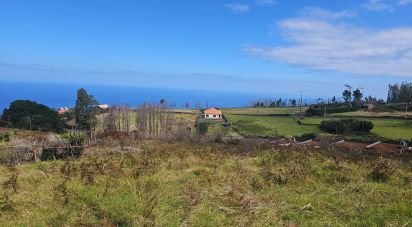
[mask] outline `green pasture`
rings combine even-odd
[[[300,136],[307,133],[317,133],[321,130],[318,128],[319,120],[310,119],[304,121],[304,124],[300,125],[291,117],[281,117],[259,116],[233,115],[226,115],[227,118],[232,125],[240,134],[245,135],[270,136],[282,136],[286,137],[295,136]]]
[[[408,113],[398,111],[390,112],[381,112],[365,111],[361,110],[361,111],[350,112],[340,113],[329,114],[326,116],[335,117],[360,117],[387,118],[401,118],[405,117],[405,114],[408,118],[412,118],[412,112]]]
[[[239,115],[228,115],[226,116],[233,127],[239,131],[243,135],[274,136],[282,136],[286,137],[295,136],[300,136],[306,133],[319,133],[320,131],[319,126],[321,121],[326,118],[316,117],[304,118],[301,125],[298,124],[296,119],[292,117],[253,116]],[[403,139],[410,140],[412,139],[412,120],[394,119],[385,119],[369,118],[374,124],[374,128],[371,133],[388,140],[399,140]],[[330,117],[325,119],[331,119]]]
[[[289,107],[287,108],[234,108],[222,109],[222,112],[227,115],[239,115],[237,114],[243,115],[241,114],[248,115],[273,115],[280,114],[278,115],[299,113],[301,108],[297,107]],[[302,110],[303,114],[305,112],[307,108],[302,106]]]

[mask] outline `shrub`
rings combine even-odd
[[[372,130],[374,126],[372,122],[370,121],[363,120],[349,119],[343,119],[339,120],[326,120],[321,122],[320,127],[321,130],[331,133],[342,134],[342,133],[363,132],[367,133]]]
[[[76,132],[71,132],[73,133],[69,133],[62,135],[62,138],[66,140],[68,143],[70,147],[71,148],[68,148],[71,155],[72,156],[76,157],[80,157],[82,154],[84,149],[83,147],[86,136],[84,133]]]
[[[56,141],[49,145],[51,147],[46,147],[42,152],[40,159],[42,160],[64,159],[68,157],[72,157],[79,158],[83,153],[84,147],[83,147],[86,136],[82,133],[76,132],[71,133],[62,134],[62,140]]]
[[[344,132],[345,128],[345,127],[342,121],[336,120],[328,120],[326,121],[322,121],[320,125],[320,129],[327,132],[339,134]]]
[[[355,107],[341,106],[334,107],[330,106],[327,106],[326,109],[326,114],[336,113],[340,113],[351,112],[359,110],[359,108],[354,106]],[[312,105],[314,106],[310,106],[309,109],[306,110],[306,115],[309,116],[322,116],[325,114],[325,110],[323,106],[319,105]]]
[[[372,171],[370,174],[372,180],[379,182],[386,182],[396,171],[396,167],[393,163],[388,160],[380,159],[382,160],[377,161],[374,166]]]
[[[10,140],[10,134],[6,132],[7,133],[0,133],[0,142],[9,142]]]
[[[185,127],[178,127],[175,133],[174,134],[176,140],[178,141],[182,141],[190,139],[191,135],[191,128]]]
[[[303,135],[297,137],[296,139],[298,140],[302,140],[306,141],[307,140],[314,139],[316,138],[316,134],[314,133],[306,133],[302,134]]]
[[[370,132],[373,128],[374,126],[372,122],[370,121],[361,120],[360,122],[359,120],[359,130],[362,132]]]
[[[0,211],[4,212],[7,211],[12,211],[14,210],[12,201],[11,200],[9,197],[9,195],[5,192],[0,198]]]
[[[0,118],[0,127],[10,127],[10,122],[3,120],[1,116]]]
[[[208,128],[209,126],[207,122],[199,122],[196,127],[197,131],[199,135],[204,135],[208,132]]]

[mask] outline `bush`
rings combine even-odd
[[[333,107],[331,106],[327,106],[326,109],[326,114],[336,113],[340,113],[351,112],[359,110],[361,108],[356,107],[340,106]],[[306,110],[306,115],[309,116],[322,116],[325,114],[325,110],[323,106],[317,105],[312,105],[314,106],[310,106],[309,109]]]
[[[208,132],[208,128],[209,126],[207,122],[199,122],[196,127],[197,131],[199,135],[204,135]]]
[[[10,140],[10,134],[6,132],[7,133],[0,133],[0,142],[9,142]]]
[[[67,140],[70,146],[74,147],[75,148],[70,148],[71,150],[70,152],[72,156],[76,157],[80,157],[82,154],[84,149],[83,147],[85,140],[86,136],[84,133],[74,132],[73,133],[69,133],[62,135],[62,138]]]
[[[1,119],[2,123],[1,124],[6,126],[24,129],[36,130],[41,131],[46,131],[61,132],[63,129],[63,124],[57,112],[46,106],[32,101],[26,100],[18,100],[11,103],[9,108],[5,109]]]
[[[0,118],[0,127],[10,127],[11,123],[10,125],[10,122],[3,120],[1,116]]]
[[[396,167],[393,163],[388,160],[380,160],[376,162],[370,175],[372,179],[373,180],[379,182],[386,182],[396,171]]]
[[[370,121],[363,120],[349,119],[342,119],[340,120],[328,120],[322,121],[320,125],[320,129],[327,132],[332,133],[340,134],[345,133],[361,132],[368,133],[372,130],[374,126],[372,122]]]
[[[305,133],[300,136],[296,137],[297,140],[304,140],[304,141],[312,139],[316,139],[316,134],[314,133]]]
[[[340,134],[344,132],[345,130],[345,126],[342,121],[336,120],[329,120],[325,121],[322,121],[320,125],[320,129],[327,132],[332,133]]]

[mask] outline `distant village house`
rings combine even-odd
[[[222,119],[223,117],[223,115],[221,111],[215,108],[209,108],[211,109],[207,109],[202,112],[201,117],[205,119]]]
[[[373,110],[375,107],[375,105],[370,103],[365,105],[367,110]]]
[[[59,107],[57,111],[59,115],[62,115],[68,112],[69,110],[69,108],[67,107],[60,107],[60,109]]]
[[[96,108],[96,112],[99,113],[105,113],[109,110],[110,106],[106,104],[100,104],[102,105],[97,105]]]

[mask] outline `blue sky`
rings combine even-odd
[[[218,0],[161,0],[140,1],[114,0],[0,0],[0,81],[22,81],[148,87],[234,91],[292,95],[302,92],[314,96],[340,96],[344,84],[365,88],[363,92],[385,98],[388,83],[412,80],[412,0],[339,0],[317,1],[255,0],[232,1]]]

